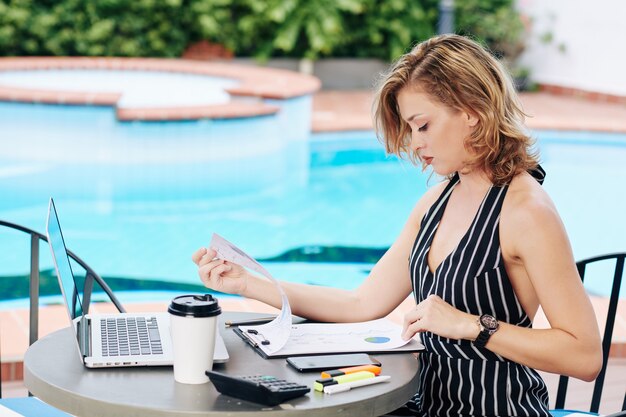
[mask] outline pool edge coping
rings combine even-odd
[[[0,59],[0,71],[41,70],[114,70],[168,72],[228,78],[240,81],[240,85],[224,88],[233,98],[228,103],[211,105],[131,108],[119,108],[118,103],[123,94],[114,92],[90,92],[14,87],[0,84],[0,101],[11,102],[65,105],[109,106],[115,108],[118,121],[165,121],[211,119],[229,119],[270,116],[279,112],[281,106],[265,103],[264,100],[286,100],[313,94],[321,88],[321,81],[313,76],[280,69],[242,65],[216,61],[204,62],[183,59],[100,57],[96,58],[80,57],[10,57]]]

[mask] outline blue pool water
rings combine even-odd
[[[346,246],[364,248],[385,248],[393,242],[411,209],[428,186],[428,174],[385,154],[371,131],[315,135],[310,139],[279,143],[272,138],[276,132],[264,125],[262,118],[235,126],[228,122],[138,123],[115,125],[107,109],[74,108],[75,115],[62,115],[66,123],[78,114],[75,125],[64,134],[59,120],[34,126],[42,134],[25,137],[6,114],[20,115],[20,104],[0,104],[0,123],[10,127],[0,137],[0,218],[44,232],[48,198],[54,196],[68,246],[104,277],[154,278],[167,281],[197,283],[197,273],[190,259],[192,252],[208,243],[213,232],[217,232],[257,258],[271,258],[293,249],[306,247],[309,252],[320,246]],[[577,259],[610,252],[626,251],[626,199],[623,185],[626,181],[626,135],[542,131],[537,133],[544,167],[548,174],[545,184],[565,223]],[[372,265],[354,262],[334,263],[269,262],[264,265],[278,278],[353,289],[362,280]],[[27,272],[29,243],[23,235],[0,228],[0,276]],[[592,293],[608,294],[609,283],[591,280],[586,284]],[[221,129],[233,133],[232,143],[211,139],[211,132]],[[42,247],[42,268],[52,266],[46,248]],[[60,112],[58,107],[40,106],[35,112]],[[107,130],[112,124],[119,135],[109,136]]]

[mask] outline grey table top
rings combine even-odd
[[[269,407],[219,394],[212,384],[188,385],[174,382],[172,367],[155,367],[88,369],[82,365],[70,327],[44,337],[31,346],[26,353],[24,363],[25,385],[35,396],[60,409],[77,416],[103,417],[116,416],[150,417],[229,416],[325,416],[377,416],[393,410],[406,402],[416,392],[418,381],[418,363],[414,353],[379,354],[371,355],[382,363],[383,374],[392,376],[389,382],[369,386],[334,395],[328,395],[311,390],[309,394],[274,407]],[[214,370],[237,375],[265,374],[311,386],[319,376],[319,372],[305,373],[297,372],[287,365],[285,359],[264,359],[230,329],[224,328],[224,320],[237,320],[256,316],[251,313],[223,313],[220,319],[220,328],[230,355],[230,360],[224,364],[215,364]]]

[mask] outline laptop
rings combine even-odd
[[[75,277],[72,270],[53,199],[51,198],[49,204],[46,232],[62,294],[69,317],[75,331],[78,349],[83,364],[89,368],[125,367],[134,366],[164,366],[173,365],[173,355],[169,324],[169,312],[145,313],[84,314],[81,293],[85,284]],[[228,362],[229,356],[221,335],[217,331],[214,359],[214,363]]]

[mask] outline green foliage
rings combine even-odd
[[[396,58],[407,51],[414,44],[424,40],[434,35],[438,16],[437,0],[408,1],[404,0],[363,0],[363,14],[356,16],[350,16],[348,34],[343,45],[336,51],[335,56],[370,57],[391,60]]]
[[[437,0],[412,1],[408,0],[281,0],[240,0],[245,6],[245,12],[237,22],[237,31],[240,35],[240,42],[235,51],[238,55],[253,55],[263,59],[272,56],[288,56],[309,58],[313,59],[326,56],[344,57],[371,57],[389,60],[397,57],[414,43],[425,39],[433,35],[437,16]]]
[[[254,55],[261,58],[267,58],[274,55],[307,57],[311,59],[331,55],[335,49],[345,41],[346,33],[346,16],[363,13],[364,0],[268,0],[264,1],[254,0],[242,0],[242,4],[248,11],[238,22],[239,33],[242,34],[237,52]]]
[[[194,32],[188,30],[188,23],[196,24],[195,16],[190,15],[198,3],[213,3],[206,0],[68,0],[58,1],[32,0],[0,0],[0,52],[4,55],[54,55],[115,56],[156,56],[173,57],[180,56]]]
[[[239,56],[254,56],[261,59],[277,56],[316,58],[329,56],[372,57],[388,60],[394,59],[418,42],[434,35],[437,21],[439,0],[96,0],[0,0],[0,55],[138,56],[177,57],[193,42],[204,40],[223,45]],[[519,49],[519,35],[523,27],[511,0],[455,0],[457,29],[460,33],[469,34],[483,40],[497,53],[509,56]]]
[[[491,49],[493,54],[511,63],[523,52],[525,46],[524,41],[525,27],[519,14],[515,9],[514,0],[455,0],[455,14],[457,33],[468,35],[480,41]]]
[[[220,44],[231,50],[237,50],[240,42],[240,38],[237,28],[236,20],[242,12],[241,0],[189,0],[184,2],[183,23],[190,42],[195,42],[201,40],[208,40],[214,43]]]

